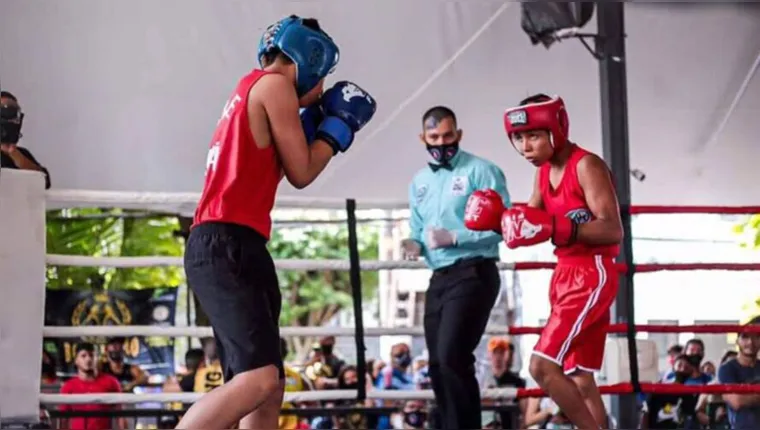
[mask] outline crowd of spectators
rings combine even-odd
[[[641,429],[760,429],[760,394],[703,394],[699,395],[651,394],[642,399]],[[718,365],[704,360],[705,346],[701,339],[695,338],[688,341],[684,346],[674,345],[669,348],[668,355],[670,367],[662,376],[661,382],[666,383],[689,385],[728,384],[760,384],[760,362],[757,357],[760,352],[760,335],[744,332],[736,336],[736,349],[725,351]]]
[[[752,394],[673,395],[669,394],[653,394],[641,398],[641,429],[760,429],[760,395]],[[340,401],[284,402],[283,409],[323,409],[326,413],[309,416],[282,414],[279,429],[412,429],[435,428],[436,412],[432,402],[417,400],[406,401],[344,400]],[[137,366],[125,363],[122,338],[114,338],[99,346],[85,343],[77,344],[74,357],[75,373],[64,382],[59,376],[54,356],[43,352],[42,371],[43,392],[58,384],[61,393],[73,394],[127,392],[148,382],[148,375]],[[691,339],[682,346],[674,344],[668,351],[669,368],[662,374],[661,382],[687,385],[728,384],[760,384],[760,335],[745,332],[737,334],[736,349],[726,351],[718,365],[704,360],[705,346],[699,338]],[[285,364],[286,392],[358,388],[359,378],[358,367],[344,361],[336,350],[334,337],[324,337],[312,346],[305,361]],[[432,388],[425,354],[412,358],[410,345],[399,343],[392,346],[388,357],[367,360],[366,390],[419,390]],[[531,398],[518,400],[483,400],[483,405],[504,407],[483,412],[484,428],[573,428],[565,416],[549,398]],[[206,393],[225,383],[214,338],[201,339],[201,348],[187,350],[182,372],[162,384],[162,391]],[[492,337],[487,344],[488,368],[479,375],[481,388],[525,388],[527,383],[514,369],[514,346],[507,337]],[[82,429],[135,428],[135,422],[122,418],[83,418],[66,419],[57,423],[59,428]],[[108,410],[114,405],[65,405],[60,410],[81,411]],[[157,422],[157,428],[175,428],[178,416],[169,414]],[[360,408],[387,407],[395,411],[382,414],[362,413]],[[282,338],[281,353],[284,358],[289,358],[288,343]],[[174,404],[165,407],[180,411],[188,405]],[[355,411],[338,413],[348,408]]]

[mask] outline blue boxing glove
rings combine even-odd
[[[300,116],[303,129],[306,138],[307,144],[311,145],[317,137],[317,131],[322,121],[324,120],[325,116],[319,103],[317,103],[308,107],[300,109]]]
[[[372,118],[376,110],[376,102],[367,92],[351,82],[341,81],[325,92],[321,99],[321,103],[325,118],[318,127],[317,137],[325,141],[332,147],[335,154],[347,151],[354,139],[354,133],[362,129]]]

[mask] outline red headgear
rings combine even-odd
[[[568,143],[569,125],[569,118],[563,101],[560,97],[556,96],[548,100],[507,109],[504,115],[504,125],[507,134],[514,147],[513,136],[514,133],[534,130],[547,130],[550,136],[550,140],[555,151],[561,150]]]

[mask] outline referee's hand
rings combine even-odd
[[[420,256],[421,252],[421,248],[420,244],[416,241],[412,239],[405,239],[401,241],[401,249],[402,259],[407,260],[417,260]]]

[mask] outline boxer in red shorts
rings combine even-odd
[[[617,295],[619,277],[613,267],[623,233],[617,199],[609,169],[602,159],[568,140],[569,120],[562,98],[538,94],[522,101],[519,107],[508,109],[504,116],[506,131],[514,147],[529,161],[538,167],[534,188],[527,206],[505,209],[489,190],[476,191],[470,198],[465,216],[468,229],[484,230],[500,229],[509,249],[552,241],[558,261],[551,280],[550,293],[551,314],[534,349],[529,368],[532,377],[577,427],[583,429],[607,428],[607,415],[593,376],[602,366],[607,329],[610,322],[610,308]]]

